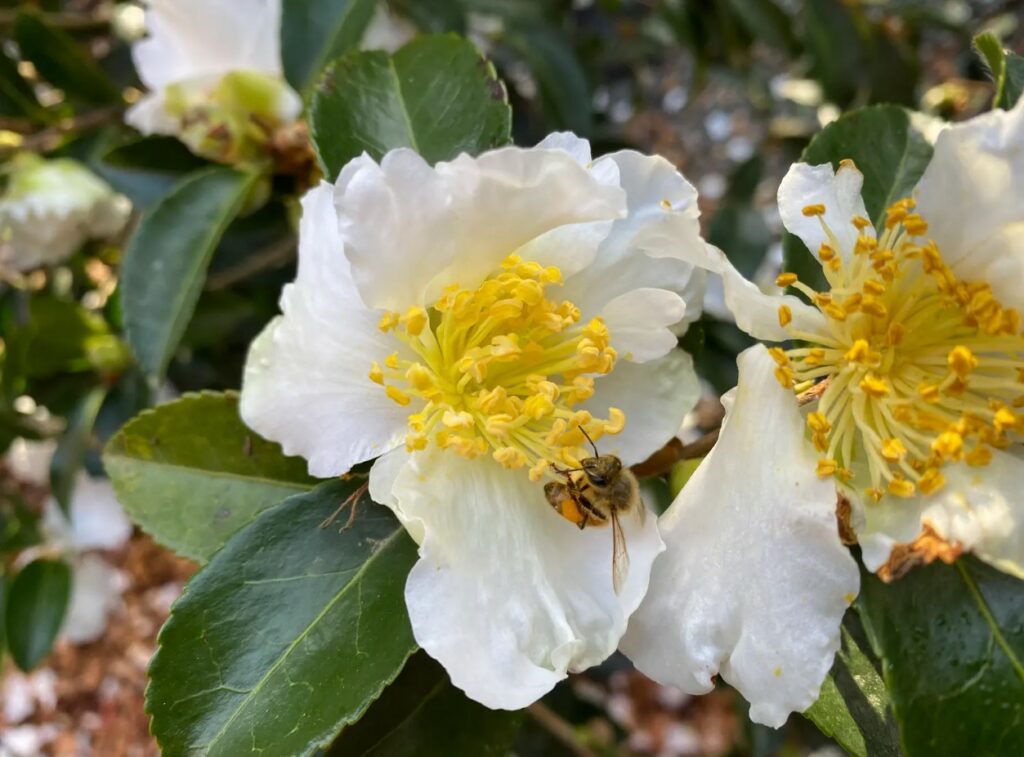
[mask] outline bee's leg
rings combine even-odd
[[[363,494],[367,493],[368,487],[368,481],[362,484],[344,500],[334,513],[333,513],[318,526],[322,529],[331,526],[337,518],[346,507],[351,507],[349,516],[341,531],[349,529],[354,522],[357,510],[357,506]]]
[[[585,511],[581,520],[578,524],[579,530],[583,530],[587,526],[589,519],[590,513]]]

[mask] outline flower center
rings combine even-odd
[[[577,466],[585,430],[593,439],[621,432],[626,418],[620,410],[610,408],[608,420],[574,407],[594,395],[594,376],[610,373],[617,359],[602,318],[594,318],[582,326],[580,310],[571,302],[548,300],[547,289],[562,282],[561,271],[511,256],[475,290],[452,284],[431,308],[412,307],[403,315],[386,311],[379,328],[394,335],[406,348],[372,365],[369,375],[398,405],[417,408],[409,417],[405,446],[410,451],[425,449],[431,441],[472,460],[488,453],[506,468],[528,468],[531,480],[540,480],[554,463]]]
[[[822,334],[796,330],[789,307],[781,306],[778,319],[801,346],[770,350],[777,364],[776,376],[783,386],[802,391],[822,381],[817,408],[806,417],[811,439],[821,454],[817,472],[857,487],[866,485],[866,493],[877,501],[886,493],[904,497],[935,492],[946,483],[940,468],[955,460],[982,467],[992,459],[991,448],[1005,449],[1024,426],[1017,409],[1024,404],[1024,343],[1019,312],[1000,305],[988,284],[960,281],[946,264],[935,242],[924,238],[928,227],[908,198],[890,206],[881,238],[864,234],[871,222],[859,216],[851,220],[860,233],[853,250],[842,250],[834,232],[823,222],[824,207],[816,204],[802,209],[805,216],[818,216],[829,240],[817,251],[831,291],[819,294],[787,273],[779,277],[779,286],[794,286],[808,296],[828,320]]]

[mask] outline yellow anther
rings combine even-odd
[[[870,346],[866,339],[857,339],[846,353],[843,358],[849,362],[853,362],[866,364],[870,353]]]
[[[872,279],[867,279],[863,285],[863,289],[866,294],[877,296],[884,294],[887,290],[886,285],[882,282]]]
[[[563,275],[560,269],[555,266],[549,266],[544,269],[540,280],[547,284],[560,284],[563,280]]]
[[[922,236],[928,232],[928,225],[918,213],[913,213],[906,216],[903,220],[904,229],[912,236]]]
[[[474,428],[475,424],[475,418],[470,412],[462,411],[446,410],[442,416],[441,421],[448,429],[465,430]]]
[[[991,461],[993,456],[991,451],[988,447],[982,446],[978,446],[964,457],[965,462],[970,466],[975,467],[980,467],[988,465]]]
[[[873,374],[867,374],[859,383],[859,388],[866,394],[872,397],[877,398],[887,396],[891,391],[887,381]]]
[[[930,495],[941,489],[945,485],[946,480],[942,473],[936,468],[928,468],[918,481],[918,488],[921,493],[926,495]]]
[[[398,352],[392,352],[385,360],[385,365],[390,369],[397,369],[399,366]]]
[[[816,471],[817,475],[824,478],[831,476],[836,473],[838,466],[837,462],[833,459],[824,458],[817,461]]]
[[[398,313],[387,311],[381,316],[378,327],[381,331],[386,332],[394,328],[399,324],[400,320]]]
[[[891,438],[884,441],[881,448],[882,457],[889,463],[897,463],[906,457],[907,453],[907,449],[901,440],[895,438]]]
[[[411,397],[403,391],[392,385],[388,385],[386,388],[386,392],[387,396],[400,406],[408,406],[411,402]]]
[[[524,452],[518,448],[509,446],[496,449],[493,454],[493,458],[506,469],[517,469],[525,466],[528,461]]]
[[[520,265],[523,262],[521,257],[515,254],[510,254],[501,262],[501,268],[508,270],[514,269]]]
[[[784,366],[789,364],[789,358],[785,351],[780,347],[772,347],[768,349],[769,356],[780,366]]]
[[[828,433],[831,429],[831,425],[827,418],[823,413],[815,411],[810,413],[807,417],[807,426],[813,431],[819,433]]]
[[[887,487],[888,492],[896,496],[903,498],[908,498],[914,496],[916,489],[914,483],[905,479],[898,478],[890,480]]]
[[[659,201],[659,206],[666,210],[672,210],[672,203],[667,199],[663,199]]]
[[[780,326],[785,327],[789,325],[792,321],[792,311],[790,307],[786,305],[780,305],[778,309],[778,319]]]
[[[896,323],[891,323],[887,331],[887,343],[891,346],[895,346],[900,344],[903,342],[905,335],[905,328],[903,325]]]
[[[852,223],[858,231],[862,232],[871,226],[870,220],[860,215],[855,215],[851,220]]]
[[[423,365],[415,362],[406,372],[406,380],[412,388],[421,393],[432,393],[436,388],[436,381],[433,373]]]
[[[1017,416],[1006,407],[1000,407],[995,413],[993,420],[993,424],[997,431],[1001,432],[1007,429],[1013,429],[1018,422]]]
[[[826,209],[825,204],[813,204],[802,207],[802,214],[806,217],[824,216]]]
[[[405,448],[409,453],[424,449],[427,447],[428,441],[427,437],[421,434],[413,433],[405,435]]]
[[[522,411],[524,415],[535,420],[538,420],[550,415],[554,410],[554,404],[550,398],[542,394],[535,394],[528,398],[524,404]]]
[[[373,361],[371,365],[371,369],[368,374],[369,379],[373,382],[380,385],[384,385],[384,376],[382,368],[377,361]]]
[[[950,430],[942,433],[931,443],[931,450],[942,459],[947,460],[956,460],[961,457],[963,448],[963,439],[961,435],[955,431]]]
[[[916,389],[918,394],[927,402],[932,403],[940,402],[941,396],[938,386],[926,383],[920,383]]]
[[[411,307],[401,319],[401,321],[408,333],[413,336],[418,336],[427,324],[429,319],[425,310],[421,307]]]
[[[967,347],[960,345],[953,348],[948,355],[947,360],[950,370],[961,379],[966,379],[969,375],[978,365],[978,360]]]
[[[776,279],[775,284],[779,287],[787,287],[791,286],[799,280],[796,274],[791,272],[787,272],[779,275]]]
[[[795,375],[792,369],[786,366],[778,366],[774,372],[775,377],[782,387],[786,389],[792,389],[795,382]]]
[[[827,243],[822,243],[819,248],[818,253],[819,259],[823,262],[828,262],[832,260],[836,257],[836,251]]]
[[[610,435],[615,435],[620,433],[624,430],[626,419],[625,413],[621,410],[612,406],[608,411],[609,419],[604,425],[604,432]]]
[[[884,318],[888,317],[888,310],[882,303],[877,301],[874,297],[866,296],[861,302],[860,307],[861,311],[878,318]]]
[[[885,492],[883,490],[873,487],[872,487],[865,490],[865,494],[869,497],[876,502],[880,501],[883,496]]]
[[[542,458],[529,469],[528,476],[531,481],[536,482],[541,480],[545,476],[551,465],[549,461]]]
[[[828,316],[834,320],[842,322],[846,320],[849,314],[840,305],[833,303],[827,305],[823,308],[823,312]]]
[[[827,354],[823,348],[811,348],[808,353],[808,354],[804,359],[805,363],[811,366],[819,365],[823,363]]]

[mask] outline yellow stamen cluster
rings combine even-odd
[[[992,449],[1006,448],[1024,428],[1024,340],[1019,313],[998,303],[989,284],[961,281],[944,261],[935,242],[926,239],[927,225],[908,198],[888,208],[882,235],[875,239],[865,218],[850,219],[859,234],[853,250],[845,250],[825,221],[823,205],[804,207],[804,216],[819,218],[828,240],[818,252],[831,291],[818,293],[784,273],[778,280],[803,291],[828,320],[821,334],[790,329],[792,339],[805,343],[790,350],[769,350],[777,365],[776,376],[783,387],[803,390],[822,380],[829,382],[806,421],[810,438],[821,455],[817,472],[860,487],[876,501],[886,494],[902,497],[935,493],[946,483],[941,468],[954,460],[981,467],[992,459]],[[785,327],[793,318],[780,312],[780,322]]]
[[[620,410],[611,409],[607,420],[575,407],[594,394],[594,376],[610,373],[618,356],[609,343],[608,329],[599,317],[583,323],[579,309],[570,301],[555,302],[547,297],[547,288],[561,284],[561,271],[511,256],[475,289],[451,285],[430,309],[414,307],[403,313],[385,312],[380,321],[380,329],[395,336],[399,349],[380,363],[374,361],[368,374],[399,406],[414,408],[405,442],[409,451],[424,449],[431,443],[471,459],[488,454],[507,469],[529,468],[530,479],[540,480],[554,464],[576,466],[585,441],[581,428],[594,439],[622,431],[626,419]]]

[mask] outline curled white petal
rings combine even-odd
[[[308,460],[310,474],[323,477],[344,473],[354,464],[386,452],[401,440],[408,414],[390,400],[367,376],[373,359],[382,359],[396,350],[396,344],[378,329],[379,314],[365,308],[356,292],[337,227],[333,187],[323,183],[304,197],[300,233],[299,270],[296,282],[286,287],[281,298],[282,315],[270,323],[250,348],[242,386],[240,409],[244,421],[260,434],[282,444],[286,454],[300,454]]]
[[[934,154],[918,185],[917,194],[918,211],[929,224],[928,235],[936,241],[947,264],[964,280],[987,282],[1005,306],[1024,309],[1024,146],[1024,102],[1024,98],[1010,111],[996,110],[943,130],[936,141]]]
[[[912,543],[927,525],[946,541],[973,553],[1000,570],[1024,579],[1024,507],[1020,495],[1020,483],[1024,478],[1024,461],[1017,454],[994,450],[991,463],[982,469],[956,464],[942,469],[947,484],[935,494],[907,499],[884,498],[878,503],[867,502],[863,507],[864,524],[858,531],[864,563],[869,570],[877,570],[887,562],[895,545]]]
[[[371,490],[390,489],[393,508],[412,534],[420,536],[420,560],[407,578],[406,599],[415,638],[424,649],[444,665],[453,683],[474,699],[494,709],[520,709],[549,692],[568,672],[581,670],[605,660],[615,649],[631,614],[646,591],[651,564],[663,547],[652,517],[642,526],[634,516],[623,519],[630,556],[630,572],[619,596],[612,589],[610,529],[592,528],[581,530],[556,514],[544,500],[543,489],[518,471],[508,471],[488,460],[471,461],[433,449],[406,457],[404,464],[378,473],[379,461],[371,472]],[[383,487],[373,479],[382,473],[387,480]],[[394,456],[400,461],[405,452],[397,451]]]
[[[842,163],[836,172],[830,164],[816,165],[797,163],[792,166],[783,179],[778,190],[778,203],[780,215],[787,230],[801,239],[812,254],[816,254],[822,244],[838,245],[837,253],[847,260],[852,256],[859,232],[852,222],[855,216],[868,218],[861,194],[864,176],[852,163]],[[804,207],[822,204],[825,209],[822,215],[804,215]],[[862,233],[874,237],[874,230],[869,225]],[[826,225],[834,239],[824,230]]]
[[[834,484],[815,475],[815,455],[803,437],[803,423],[791,393],[780,388],[773,375],[774,364],[762,345],[746,350],[739,358],[740,379],[719,441],[659,523],[668,549],[655,566],[648,595],[633,617],[622,647],[639,669],[660,682],[677,686],[690,693],[709,692],[718,672],[750,702],[752,720],[779,727],[791,712],[804,710],[814,702],[840,643],[840,621],[859,588],[858,569],[837,535]]]

